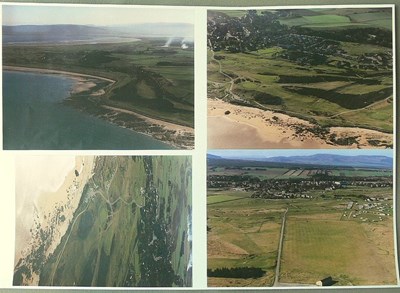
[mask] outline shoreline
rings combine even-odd
[[[112,112],[105,115],[93,115],[119,127],[131,130],[141,134],[143,134],[178,149],[194,149],[194,128],[173,123],[154,118],[125,109],[109,106],[104,104],[91,101],[95,107],[102,108]],[[21,72],[31,72],[43,74],[50,74],[63,75],[76,81],[70,93],[70,96],[65,100],[72,100],[73,96],[82,92],[89,91],[96,86],[94,79],[107,81],[111,83],[106,87],[113,85],[116,81],[111,79],[93,75],[59,70],[36,68],[31,67],[11,66],[4,65],[2,70]],[[148,126],[145,131],[131,125],[126,125],[126,121],[116,119],[115,117],[118,113],[122,113],[134,116],[142,120]],[[93,97],[100,96],[106,92],[103,88],[94,92],[87,93],[88,95]],[[75,104],[72,106],[79,110],[82,110],[79,106],[79,104]],[[84,109],[83,111],[91,115],[93,114]],[[153,128],[162,128],[158,131]],[[75,100],[79,102],[76,98]]]
[[[107,81],[112,83],[112,84],[116,82],[117,81],[107,78],[93,75],[74,72],[60,70],[50,69],[41,68],[29,67],[15,66],[3,65],[3,71],[7,71],[28,72],[33,72],[45,74],[51,74],[62,75],[70,77],[81,77],[92,78]]]
[[[393,143],[393,134],[389,134],[374,130],[367,129],[359,127],[329,127],[327,133],[318,132],[317,125],[305,120],[285,114],[251,107],[239,106],[217,99],[208,98],[208,134],[209,148],[317,148],[384,148]]]
[[[115,107],[106,105],[102,105],[102,107],[111,110],[119,112],[133,115],[138,117],[148,122],[148,123],[160,125],[166,128],[166,129],[173,130],[179,132],[189,132],[194,135],[194,129],[190,127],[177,124],[165,121],[147,116],[138,113],[133,111]]]
[[[14,271],[24,266],[31,271],[31,277],[25,276],[23,282],[27,285],[37,285],[39,281],[39,275],[32,270],[32,264],[36,261],[43,261],[41,258],[47,259],[56,249],[67,230],[73,218],[74,213],[78,206],[85,186],[92,176],[95,160],[95,156],[76,156],[74,159],[73,168],[68,168],[62,176],[62,181],[56,189],[42,189],[38,186],[38,194],[35,198],[31,199],[32,203],[29,205],[24,204],[23,208],[28,210],[33,208],[33,219],[30,229],[26,232],[27,236],[19,238],[20,242],[24,238],[23,250],[15,252],[15,258]],[[49,176],[45,176],[42,180],[47,180]],[[41,235],[46,235],[45,239]],[[42,249],[42,253],[38,253]]]
[[[104,109],[111,111],[112,112],[98,116],[100,118],[120,127],[131,130],[150,137],[163,143],[178,149],[194,149],[194,139],[194,128],[189,127],[160,120],[143,115],[130,110],[123,109],[106,105],[99,105]],[[137,122],[133,122],[133,126],[123,120],[118,120],[118,114],[127,114],[140,119],[141,120],[138,125]],[[154,127],[159,129],[154,131]]]

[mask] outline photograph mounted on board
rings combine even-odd
[[[13,279],[13,286],[81,286],[104,287],[192,287],[192,162],[190,156],[44,156],[26,155],[16,158],[16,216],[15,263]]]
[[[393,78],[393,6],[376,7],[370,8],[363,7],[274,9],[240,10],[208,10],[207,28],[208,66],[208,145],[209,149],[255,148],[393,148],[393,99],[394,95]]]
[[[3,149],[115,149],[194,149],[194,10],[185,8],[150,8],[127,6],[82,6],[4,5],[2,21],[3,37]]]
[[[394,227],[393,150],[209,150],[207,157],[207,260],[208,287],[273,287],[370,286],[397,285],[395,236]]]

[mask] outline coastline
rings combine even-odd
[[[89,91],[96,86],[95,80],[102,80],[110,83],[107,87],[113,85],[116,81],[111,79],[93,75],[57,70],[27,67],[13,66],[3,66],[3,70],[22,72],[31,72],[45,74],[53,74],[62,75],[72,79],[76,82],[75,83],[69,97],[65,100],[73,101],[72,106],[79,110],[95,116],[117,126],[134,131],[138,133],[146,135],[178,149],[194,149],[194,129],[192,128],[153,118],[137,113],[133,111],[105,105],[98,101],[88,100],[91,103],[92,109],[90,109],[85,105],[80,104],[82,97],[73,97],[76,95],[83,92]],[[140,120],[139,123],[128,123],[123,119],[119,119],[119,114],[128,114]],[[89,92],[87,96],[94,97],[102,96],[105,92],[104,88],[93,92]],[[110,111],[105,114],[97,114],[96,109],[100,109]]]
[[[33,220],[31,224],[30,229],[26,231],[24,236],[19,235],[17,241],[25,241],[23,249],[19,252],[16,249],[15,260],[15,270],[25,265],[31,272],[31,278],[25,278],[24,284],[34,285],[38,285],[39,279],[39,275],[32,270],[32,264],[35,260],[40,262],[41,258],[47,259],[54,251],[61,241],[62,237],[66,232],[73,218],[73,215],[79,204],[84,187],[92,175],[95,157],[91,156],[79,156],[74,158],[74,165],[72,169],[68,167],[60,176],[64,177],[60,185],[55,189],[50,189],[46,187],[48,176],[41,178],[42,182],[38,182],[37,187],[38,194],[34,198],[28,199],[32,202],[24,202],[22,211],[27,213],[33,209]],[[44,239],[41,235],[47,235]],[[42,253],[37,252],[43,249]],[[35,166],[30,166],[30,168],[35,168]],[[51,165],[46,167],[52,168]]]
[[[53,74],[64,75],[70,77],[81,77],[92,78],[107,81],[113,83],[117,82],[116,81],[111,79],[99,76],[73,72],[68,71],[58,70],[39,68],[29,67],[15,66],[3,65],[3,71],[10,71],[27,72],[31,72],[47,74]]]
[[[256,108],[234,105],[218,99],[212,99],[208,98],[208,147],[213,148],[325,148],[378,148],[380,143],[382,148],[386,146],[385,142],[389,144],[393,142],[393,135],[373,130],[356,127],[330,127],[328,134],[319,135],[311,131],[316,125],[304,120],[284,114],[271,111],[266,111]],[[328,137],[334,137],[338,142],[350,138],[351,142],[344,144],[328,140]],[[371,141],[377,142],[378,146],[371,146]]]
[[[108,121],[121,127],[126,128],[161,141],[176,148],[193,149],[194,147],[194,129],[189,127],[176,124],[153,118],[137,113],[133,111],[105,105],[101,105],[101,107],[111,111],[111,113],[99,117]],[[136,126],[128,125],[123,121],[116,118],[119,114],[127,114],[135,117],[141,120],[142,125],[140,127]]]

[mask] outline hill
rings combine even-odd
[[[364,155],[350,156],[326,154],[318,154],[307,156],[280,156],[265,158],[267,157],[257,157],[225,158],[208,154],[207,157],[209,165],[234,165],[238,166],[243,165],[249,165],[260,166],[268,164],[269,167],[278,166],[302,165],[331,166],[354,167],[383,168],[391,169],[393,165],[393,159],[386,156],[378,156]]]
[[[365,167],[388,168],[392,168],[393,159],[385,156],[370,156],[366,155],[350,156],[337,155],[325,154],[316,154],[309,156],[291,156],[289,157],[283,156],[268,158],[263,159],[263,161],[272,162],[290,163],[309,164],[321,165],[340,166]]]
[[[171,23],[167,24],[161,23],[141,23],[137,24],[118,26],[101,26],[79,25],[68,24],[52,25],[27,25],[3,26],[3,44],[26,43],[54,43],[78,41],[91,41],[106,38],[112,38],[157,37],[166,37],[185,38],[185,43],[193,43],[192,37],[194,28],[192,24],[182,23]]]

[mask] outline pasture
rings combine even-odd
[[[395,274],[393,244],[393,233],[388,233],[393,219],[389,218],[385,223],[375,224],[375,228],[386,230],[385,238],[391,248],[386,255],[381,253],[381,248],[375,244],[379,236],[370,231],[371,227],[366,227],[362,224],[352,221],[343,221],[327,218],[323,212],[310,218],[308,214],[300,216],[288,216],[283,252],[281,278],[281,282],[313,284],[317,281],[330,276],[337,282],[335,285],[355,286],[360,285],[395,284]]]
[[[216,203],[216,195],[208,196],[208,242],[207,246],[208,252],[208,269],[213,270],[220,268],[242,268],[246,267],[253,268],[259,268],[265,271],[264,276],[257,278],[218,278],[212,277],[208,279],[208,286],[214,287],[225,286],[271,286],[274,276],[274,268],[278,246],[281,217],[285,206],[279,203],[278,204],[265,200],[255,200],[250,198],[238,200],[237,199],[242,197],[243,193],[228,192],[230,193],[218,195],[219,203]]]
[[[375,10],[359,8],[357,9],[345,9],[312,9],[313,13],[309,13],[308,11],[301,10],[294,12],[292,17],[284,18],[280,20],[281,23],[290,26],[298,26],[316,29],[334,27],[337,29],[353,28],[360,27],[378,27],[386,29],[392,29],[391,14],[384,10]]]

